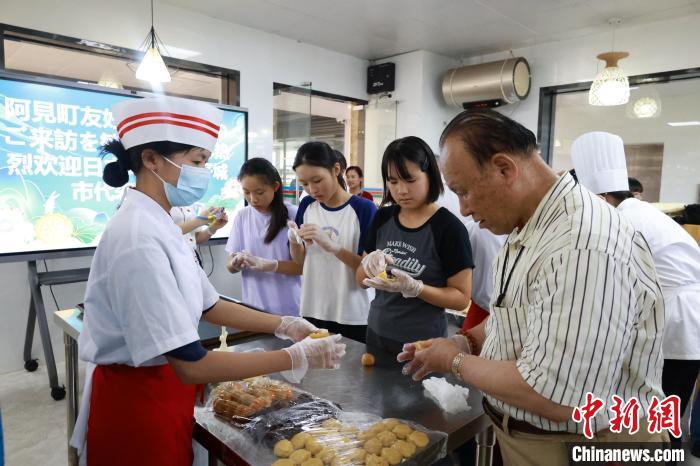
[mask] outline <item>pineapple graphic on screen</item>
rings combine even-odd
[[[74,227],[70,219],[64,214],[54,212],[57,196],[59,196],[54,190],[44,204],[44,215],[39,218],[35,223],[34,227],[37,240],[44,243],[52,245],[56,245],[67,242],[73,235]]]

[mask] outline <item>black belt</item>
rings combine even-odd
[[[568,435],[566,434],[576,435],[565,431],[551,431],[542,429],[526,422],[509,417],[504,426],[504,415],[490,404],[484,396],[482,402],[483,408],[485,412],[498,428],[505,431],[507,428],[507,432],[514,431],[522,433],[538,435]]]

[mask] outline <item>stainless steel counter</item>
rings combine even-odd
[[[490,423],[481,406],[482,394],[476,390],[470,390],[469,400],[470,410],[456,415],[446,415],[434,401],[426,397],[421,383],[401,374],[401,365],[392,356],[352,340],[342,339],[348,348],[339,370],[310,370],[298,386],[316,396],[338,403],[344,411],[366,412],[386,418],[393,417],[416,422],[432,430],[445,432],[448,436],[447,449],[451,451],[486,430]],[[222,443],[218,449],[227,444],[229,450],[218,458],[230,464],[242,464],[254,462],[258,454],[253,446],[240,448],[245,441],[232,432],[230,428],[220,421],[221,425],[209,422],[207,430]],[[254,340],[233,347],[235,351],[248,351],[254,349],[273,350],[286,347],[289,343],[270,336],[262,336]],[[490,458],[489,448],[493,442],[482,436],[479,454],[482,462]],[[360,360],[364,352],[371,352],[375,357],[375,365],[371,367],[362,366]],[[229,459],[239,457],[243,462]]]

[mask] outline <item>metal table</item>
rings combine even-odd
[[[468,412],[455,415],[448,415],[441,411],[437,404],[425,396],[421,382],[414,382],[411,378],[401,374],[401,366],[394,357],[379,350],[370,348],[363,344],[344,338],[347,350],[340,369],[332,371],[315,370],[309,372],[298,386],[316,396],[336,402],[346,411],[365,412],[387,418],[400,418],[418,423],[429,429],[448,433],[447,450],[451,451],[473,438],[477,440],[477,465],[491,465],[492,448],[495,439],[488,419],[481,406],[482,394],[475,389],[471,389],[468,402],[471,408]],[[195,431],[195,439],[206,447],[210,454],[226,464],[254,464],[251,459],[258,453],[252,445],[241,451],[223,437],[229,427],[221,421],[220,429],[205,428],[202,422],[198,422]],[[257,348],[272,350],[283,348],[290,343],[266,335],[246,343],[234,346],[234,351],[245,351]],[[366,368],[360,364],[361,354],[369,352],[375,355],[375,366]]]
[[[333,371],[310,371],[299,386],[315,395],[338,403],[346,411],[361,411],[385,417],[396,417],[416,422],[432,430],[448,433],[447,449],[451,451],[474,437],[477,442],[477,465],[482,466],[490,465],[494,438],[490,422],[481,407],[482,394],[472,388],[468,401],[471,408],[468,412],[455,415],[447,415],[432,401],[425,397],[421,383],[401,374],[401,367],[392,356],[351,340],[343,339],[347,346],[347,352],[340,369]],[[78,415],[79,403],[78,356],[77,340],[82,328],[82,321],[78,318],[79,310],[73,309],[54,312],[54,321],[64,332],[65,356],[68,404],[67,415],[67,435],[69,441]],[[215,464],[218,459],[226,464],[243,465],[250,464],[245,459],[249,452],[233,450],[216,430],[209,429],[202,423],[196,422],[193,437],[209,452],[210,464]],[[282,348],[290,344],[269,335],[263,335],[248,342],[234,346],[235,351],[244,351],[256,348],[270,350]],[[375,355],[376,364],[372,367],[363,367],[360,363],[361,354],[368,351]],[[78,459],[76,451],[68,445],[68,465],[78,465]]]

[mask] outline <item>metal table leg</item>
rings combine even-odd
[[[66,370],[67,400],[67,428],[68,450],[68,466],[78,466],[79,460],[76,449],[70,446],[70,441],[78,415],[79,407],[79,393],[78,348],[77,341],[67,334],[64,333],[65,361]]]
[[[490,426],[478,434],[475,439],[477,444],[476,461],[476,466],[491,466],[493,459],[493,448],[495,444],[495,433],[493,427]]]

